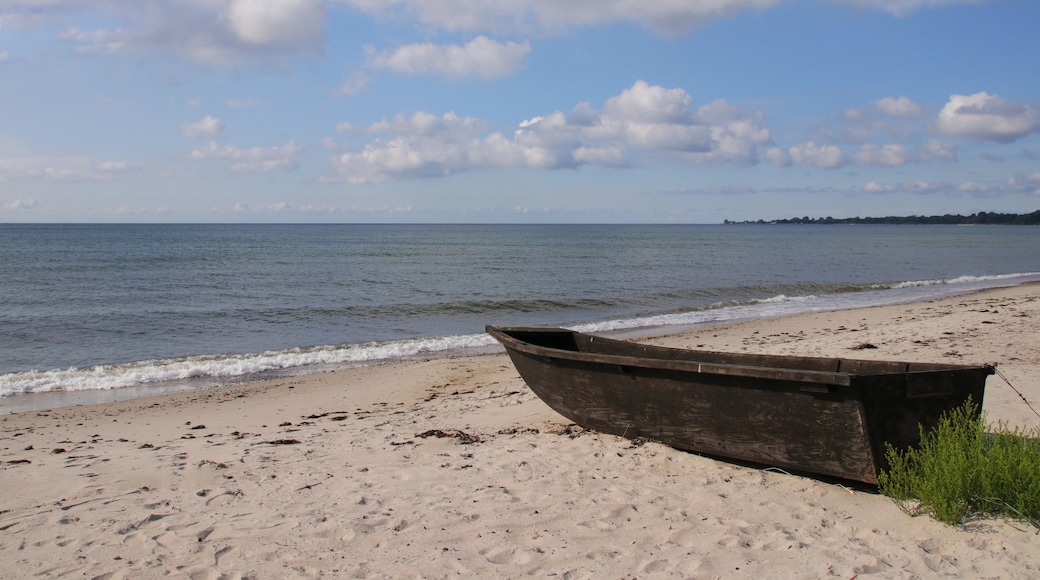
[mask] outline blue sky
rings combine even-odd
[[[706,223],[750,219],[1034,211],[1040,207],[1040,2],[1023,0],[500,0],[0,0],[0,222],[583,222]]]

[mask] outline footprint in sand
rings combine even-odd
[[[668,562],[660,559],[654,559],[640,565],[638,569],[644,573],[651,574],[664,571],[668,566]]]
[[[518,551],[517,547],[503,546],[499,546],[484,550],[479,551],[490,563],[501,565],[509,564],[516,565],[520,565],[525,564],[531,560],[531,556],[523,551]]]
[[[533,467],[526,461],[521,461],[514,471],[514,476],[517,482],[525,482],[530,480],[533,478],[534,472]]]

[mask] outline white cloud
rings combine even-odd
[[[904,145],[891,143],[881,146],[870,144],[864,145],[852,158],[854,162],[860,165],[883,166],[898,166],[906,164],[910,161],[910,152]]]
[[[378,17],[413,19],[425,24],[448,30],[535,31],[543,30],[560,31],[577,26],[588,26],[620,21],[634,22],[662,34],[675,34],[687,31],[694,25],[714,18],[731,16],[745,9],[767,8],[779,4],[780,0],[674,0],[659,2],[633,2],[629,0],[514,0],[495,2],[483,0],[337,0]]]
[[[778,167],[787,167],[791,165],[791,158],[789,153],[778,147],[773,147],[766,150],[763,155],[766,159],[773,162]]]
[[[771,142],[769,131],[757,125],[755,121],[750,119],[742,119],[714,126],[711,131],[712,153],[716,161],[721,162],[729,161],[737,163],[750,163],[754,158],[757,146],[767,144]]]
[[[604,114],[638,123],[688,123],[692,121],[692,115],[689,109],[693,99],[681,88],[666,89],[660,86],[652,86],[640,79],[631,87],[622,91],[620,95],[608,99],[603,110]]]
[[[1021,192],[1028,193],[1034,196],[1040,196],[1040,170],[1027,175],[1023,174],[1016,175],[1007,181],[1006,189],[1013,192]]]
[[[594,26],[618,22],[634,22],[659,34],[670,35],[685,33],[697,24],[720,18],[731,17],[745,10],[761,10],[780,5],[784,0],[669,0],[646,2],[626,0],[507,0],[492,2],[485,0],[332,0],[380,18],[405,22],[416,21],[424,25],[451,31],[485,31],[534,33],[563,32],[576,27]],[[988,0],[831,0],[837,2],[886,11],[898,17],[925,6],[984,2]]]
[[[223,136],[224,123],[218,119],[208,115],[195,123],[182,123],[181,127],[183,136],[190,139],[209,138],[218,138]]]
[[[881,183],[870,181],[862,188],[869,193],[891,193],[896,191],[897,187],[893,184]]]
[[[937,139],[931,139],[920,148],[926,154],[938,159],[947,159],[951,160],[956,159],[955,145],[948,141]]]
[[[340,95],[353,95],[361,93],[367,86],[370,80],[368,76],[360,73],[355,73],[341,83],[335,92]]]
[[[130,165],[125,161],[109,161],[100,163],[95,166],[98,171],[105,173],[125,173],[131,170]]]
[[[399,114],[391,120],[384,119],[373,124],[365,131],[374,134],[391,134],[401,136],[431,136],[441,134],[450,134],[456,137],[464,136],[473,137],[488,129],[490,125],[485,121],[469,117],[460,118],[453,111],[439,117],[419,110],[410,117]],[[351,131],[348,123],[337,125],[337,129],[343,131]]]
[[[911,180],[898,183],[880,183],[872,181],[867,183],[862,189],[868,193],[892,193],[897,192],[926,195],[938,193],[945,193],[951,195],[967,194],[975,197],[990,198],[1008,194],[1019,194],[1023,193],[1035,196],[1040,196],[1040,171],[1029,174],[1017,174],[1003,183],[986,184],[973,181],[967,181],[955,185],[942,181]]]
[[[931,194],[951,190],[950,186],[944,182],[940,181],[936,182],[920,181],[908,181],[896,184],[888,183],[880,183],[872,181],[863,186],[864,191],[870,193],[891,193],[900,192],[918,194]]]
[[[914,102],[904,95],[896,99],[888,97],[872,102],[871,106],[887,115],[894,117],[914,119],[917,118],[923,118],[925,114],[924,108],[920,105]]]
[[[420,112],[375,123],[364,129],[344,122],[336,126],[338,132],[354,135],[376,134],[389,136],[346,151],[330,160],[343,180],[356,183],[439,176],[481,168],[522,168],[545,169],[572,168],[588,164],[612,167],[631,166],[634,156],[648,160],[661,159],[699,164],[755,163],[758,147],[770,142],[769,130],[761,126],[759,119],[721,100],[693,110],[691,97],[682,89],[669,89],[640,81],[608,100],[601,111],[594,110],[588,103],[579,103],[569,115],[558,111],[518,122],[510,137],[492,130],[487,121],[448,113],[442,117]]]
[[[806,143],[789,148],[788,153],[793,162],[806,164],[820,168],[831,168],[840,167],[843,163],[843,152],[839,147],[832,145],[817,145],[813,140]]]
[[[923,163],[937,159],[950,160],[956,159],[955,148],[953,144],[947,141],[936,139],[932,139],[921,146],[911,149],[901,143],[891,143],[883,145],[865,144],[851,157],[854,163],[864,166],[900,166],[912,163]]]
[[[949,189],[949,185],[943,182],[915,181],[910,181],[901,183],[901,188],[908,193],[923,194],[928,194],[937,193]]]
[[[926,113],[923,107],[905,96],[896,98],[888,97],[870,102],[866,108],[850,108],[845,110],[835,119],[824,123],[813,132],[813,140],[819,143],[828,143],[840,145],[855,145],[876,144],[881,140],[896,142],[904,142],[921,138],[926,128],[925,121]]]
[[[245,149],[230,145],[220,147],[214,142],[193,149],[189,155],[190,159],[201,160],[226,160],[233,161],[229,168],[232,172],[241,173],[263,173],[275,171],[287,171],[297,168],[297,156],[301,150],[292,140],[283,145],[266,148],[256,147]]]
[[[224,13],[231,29],[243,43],[259,47],[295,50],[320,50],[324,37],[326,10],[324,3],[320,0],[232,0]]]
[[[327,12],[325,0],[148,0],[98,0],[91,2],[76,0],[6,0],[3,10],[4,24],[19,27],[35,25],[49,20],[62,21],[71,16],[85,16],[92,22],[118,22],[118,27],[101,27],[88,31],[73,27],[60,34],[59,38],[77,44],[76,52],[87,54],[102,54],[120,51],[158,50],[183,55],[195,60],[212,63],[230,63],[252,58],[271,58],[300,52],[323,53]]]
[[[985,140],[1009,143],[1022,138],[1036,131],[1040,123],[1040,111],[1035,105],[1019,103],[983,92],[970,95],[951,95],[950,99],[941,111],[935,124],[936,131],[944,135],[965,137],[977,140]]]
[[[120,174],[130,173],[131,168],[126,161],[109,161],[97,163],[86,157],[77,156],[61,157],[46,157],[20,156],[15,157],[0,158],[0,182],[24,180],[43,181],[110,181]]]
[[[16,211],[25,210],[30,210],[36,207],[38,204],[37,200],[31,198],[27,199],[16,199],[8,203],[3,204],[1,207],[6,210]]]
[[[123,48],[130,36],[128,32],[123,29],[109,30],[99,29],[92,31],[82,31],[75,27],[71,27],[59,35],[60,40],[72,41],[79,44],[75,51],[82,54],[96,54],[113,53]]]
[[[499,77],[507,76],[518,70],[527,54],[532,50],[528,42],[521,43],[509,42],[503,44],[483,36],[479,36],[464,45],[438,45],[430,43],[411,44],[399,47],[391,51],[379,52],[370,52],[368,63],[375,68],[385,68],[407,74],[434,75],[449,78],[459,78],[475,76],[489,79]]]
[[[990,192],[992,188],[990,186],[973,182],[965,182],[956,186],[957,191],[965,193],[978,194],[984,194]]]

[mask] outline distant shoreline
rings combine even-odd
[[[966,216],[955,214],[947,214],[940,216],[902,216],[835,218],[831,217],[809,218],[808,216],[785,219],[765,220],[750,220],[738,221],[724,220],[724,225],[775,224],[845,225],[881,225],[885,224],[904,225],[1040,225],[1040,209],[1031,213],[1023,214],[1011,214],[987,212],[980,212]]]

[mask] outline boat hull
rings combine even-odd
[[[873,483],[884,464],[885,443],[901,448],[919,443],[919,424],[930,429],[943,413],[963,404],[969,398],[981,406],[987,376],[993,372],[993,367],[717,353],[658,347],[596,337],[561,329],[488,327],[488,333],[502,342],[521,377],[546,404],[568,419],[584,427],[629,438],[648,438],[683,450],[802,472]]]

